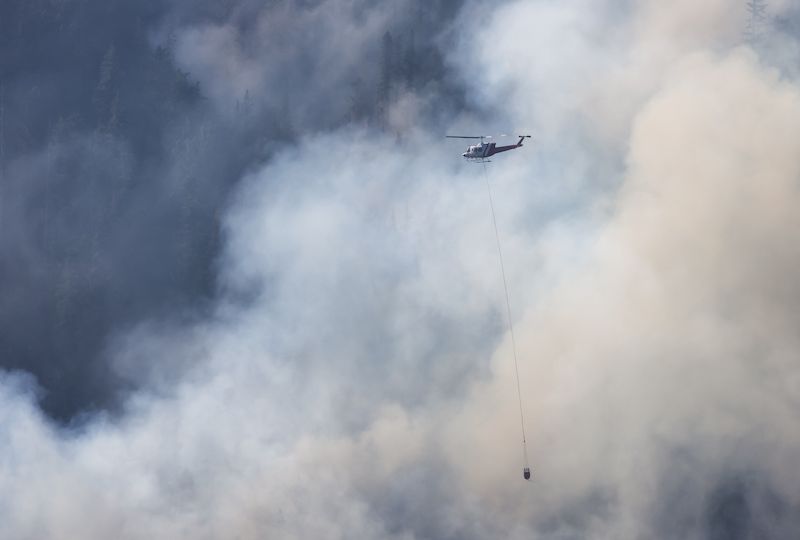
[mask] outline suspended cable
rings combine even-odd
[[[508,324],[511,338],[517,390],[522,437],[522,448],[524,468],[523,473],[526,480],[530,478],[529,464],[527,448],[525,426],[519,372],[517,351],[513,323],[510,306],[510,300],[499,233],[494,206],[491,186],[485,161],[483,161],[483,167],[489,200],[496,241],[502,278],[503,282],[506,303]]]

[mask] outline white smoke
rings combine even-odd
[[[463,45],[452,53],[478,101],[493,98],[517,124],[535,128],[535,141],[488,164],[508,266],[534,483],[523,482],[518,412],[510,340],[504,333],[502,293],[482,167],[460,163],[460,151],[434,134],[410,130],[402,142],[356,129],[309,137],[247,177],[225,220],[225,255],[220,262],[223,296],[209,320],[179,328],[148,325],[120,340],[114,352],[122,369],[131,370],[148,357],[150,386],[133,396],[122,420],[94,419],[78,430],[55,429],[39,414],[31,384],[7,374],[0,385],[0,483],[3,538],[433,538],[714,537],[723,533],[788,538],[798,526],[800,434],[796,427],[800,374],[797,362],[798,247],[800,88],[738,41],[744,16],[725,3],[641,3],[630,13],[613,3],[519,1],[506,4],[481,24],[464,13]],[[730,507],[726,489],[745,501]]]
[[[181,29],[176,38],[176,61],[190,72],[208,92],[213,104],[222,111],[232,111],[237,100],[241,106],[264,107],[275,110],[288,121],[303,125],[324,125],[324,120],[334,118],[349,107],[358,89],[353,87],[354,73],[364,80],[377,79],[383,33],[390,29],[392,12],[408,10],[405,2],[379,3],[374,6],[365,6],[362,0],[338,0],[321,2],[312,7],[300,2],[284,2],[252,7],[245,2],[224,22]]]

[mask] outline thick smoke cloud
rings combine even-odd
[[[442,35],[442,22],[458,8],[459,2],[432,2],[422,6],[401,6],[395,2],[140,2],[120,4],[94,0],[58,2],[7,1],[0,9],[0,171],[2,182],[0,279],[7,293],[0,302],[0,366],[32,372],[44,389],[42,404],[48,414],[64,422],[84,411],[118,409],[127,391],[135,390],[139,376],[120,376],[106,350],[112,337],[150,319],[189,319],[215,297],[221,218],[229,196],[244,174],[302,135],[358,123],[398,131],[407,119],[406,110],[448,111],[458,107],[459,88],[449,77],[436,44]]]
[[[496,122],[530,127],[537,140],[483,168],[466,163],[426,120],[438,101],[429,90],[397,92],[386,102],[409,127],[362,124],[301,136],[241,177],[220,219],[217,295],[200,315],[149,319],[113,336],[106,353],[121,378],[137,381],[119,416],[94,416],[71,428],[52,424],[38,406],[36,383],[20,373],[5,373],[0,384],[0,490],[16,495],[0,501],[0,515],[8,538],[200,537],[533,538],[792,538],[800,523],[798,397],[797,331],[798,206],[800,87],[775,44],[796,39],[789,29],[800,14],[776,2],[771,8],[780,24],[760,46],[741,43],[747,13],[715,1],[699,9],[691,3],[552,3],[521,0],[500,6],[486,21],[462,12],[448,59],[475,110],[452,116],[451,125],[470,130],[496,105]],[[523,482],[514,373],[486,192],[486,179],[493,185],[510,284],[534,483]],[[218,49],[178,59],[201,80],[218,78]],[[233,15],[226,13],[176,38],[178,43],[226,32]],[[215,106],[250,84],[235,76],[212,97]],[[245,45],[255,19],[233,53],[247,64],[261,54]],[[518,45],[533,34],[541,43],[527,49]],[[108,167],[125,167],[125,159],[108,159]],[[611,22],[619,33],[606,37]]]

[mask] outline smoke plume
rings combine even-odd
[[[744,39],[748,10],[724,2],[554,2],[515,0],[475,17],[484,4],[468,3],[424,42],[438,54],[427,69],[447,80],[392,79],[357,68],[377,53],[365,50],[367,41],[396,52],[396,26],[408,16],[385,4],[330,1],[260,5],[241,1],[224,13],[203,13],[181,3],[151,31],[156,43],[177,24],[173,62],[207,93],[201,109],[223,125],[244,109],[260,119],[283,118],[291,136],[268,140],[269,151],[245,154],[223,202],[209,206],[219,213],[212,282],[204,299],[114,326],[102,343],[107,369],[126,384],[118,411],[96,412],[69,424],[55,422],[41,409],[42,389],[24,367],[0,376],[0,480],[2,537],[13,538],[589,538],[792,538],[800,524],[800,430],[796,429],[800,390],[797,280],[800,189],[800,86],[796,78],[798,11],[787,3],[771,2],[765,39],[757,45]],[[531,131],[533,140],[484,166],[461,162],[461,148],[440,136],[454,130],[482,131],[490,128]],[[520,382],[534,481],[523,481],[521,437],[513,360],[486,186],[493,188],[520,362]],[[328,47],[306,77],[298,68],[308,52],[301,38],[281,39],[298,27],[313,29]],[[135,165],[139,150],[118,141],[101,164],[115,174]],[[343,84],[358,73],[377,91],[371,101],[346,107]],[[194,153],[168,159],[159,187],[180,180],[180,166],[225,160]],[[43,263],[21,225],[12,238],[32,269]],[[189,126],[206,125],[217,154],[232,151],[213,125],[182,115]],[[32,152],[7,169],[35,174],[47,161]],[[89,135],[58,147],[68,156],[97,146]],[[282,116],[286,87],[302,106]]]

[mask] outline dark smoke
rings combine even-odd
[[[323,2],[111,2],[100,0],[11,0],[0,5],[0,168],[2,192],[0,284],[5,292],[0,302],[0,367],[32,373],[43,388],[42,409],[61,421],[85,410],[112,409],[139,383],[114,371],[105,353],[109,337],[148,319],[182,319],[200,310],[216,295],[215,263],[220,245],[219,218],[242,173],[300,137],[358,122],[386,129],[386,107],[402,90],[435,95],[437,112],[459,106],[460,90],[450,81],[438,45],[461,2],[430,2],[392,11],[384,31],[364,51],[337,50],[344,59],[336,89],[306,77],[326,44],[315,37],[313,13]],[[229,26],[259,62],[282,64],[277,79],[264,76],[257,87],[233,96],[216,96],[176,62],[176,49],[184,32],[213,25]],[[271,18],[301,21],[282,35],[265,35],[252,24],[257,17]],[[364,20],[388,8],[389,2],[358,2],[349,7],[352,17]]]

